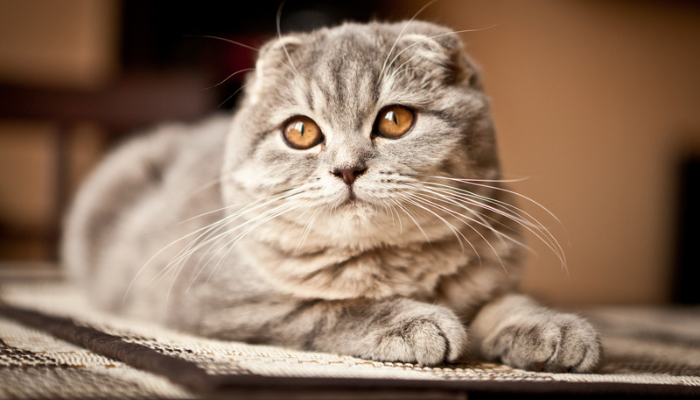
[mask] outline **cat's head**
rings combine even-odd
[[[422,197],[411,197],[423,182],[432,182],[437,185],[458,186],[455,182],[443,178],[497,179],[499,175],[494,134],[486,97],[482,91],[479,71],[464,53],[458,36],[447,29],[430,23],[413,21],[393,23],[348,24],[303,34],[290,34],[271,41],[261,49],[255,72],[249,76],[227,143],[223,191],[227,204],[258,201],[268,210],[277,208],[281,219],[302,225],[308,224],[311,216],[330,227],[353,223],[358,237],[370,236],[383,230],[382,223],[396,218],[413,219],[418,224],[441,217],[455,219],[439,207],[455,208],[448,203],[432,206],[440,192],[422,191]],[[433,235],[450,234],[445,224],[441,223]],[[434,215],[424,212],[423,208],[431,208]]]

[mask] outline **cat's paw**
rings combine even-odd
[[[395,317],[391,323],[391,328],[376,332],[374,340],[375,345],[368,356],[372,359],[388,361],[410,362],[428,366],[436,365],[448,361],[454,361],[462,354],[467,342],[466,330],[458,319],[451,311],[439,309],[427,314],[419,315],[412,313]]]
[[[601,343],[596,332],[588,322],[575,315],[550,312],[533,315],[511,324],[505,324],[495,332],[487,337],[482,344],[482,351],[487,355],[515,367],[537,371],[558,372],[583,372],[590,371],[597,366],[601,357]]]

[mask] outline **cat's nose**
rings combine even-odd
[[[357,178],[361,175],[366,172],[367,168],[363,167],[355,166],[348,168],[338,168],[330,172],[333,173],[332,174],[341,179],[348,185],[352,185]]]

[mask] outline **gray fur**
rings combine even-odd
[[[170,125],[125,144],[100,166],[79,194],[67,220],[63,250],[66,268],[82,283],[96,303],[109,310],[144,317],[207,336],[339,353],[379,360],[414,362],[429,365],[456,360],[466,353],[468,342],[485,357],[532,369],[588,371],[598,364],[600,348],[596,333],[580,318],[547,310],[515,292],[521,275],[521,226],[537,231],[547,243],[555,243],[542,228],[512,205],[514,194],[504,189],[500,176],[493,126],[478,70],[463,52],[458,36],[441,27],[424,22],[352,24],[282,37],[264,45],[234,117],[218,116],[195,126]],[[399,139],[385,139],[371,133],[379,110],[395,103],[411,108],[416,114],[414,127]],[[300,114],[316,121],[326,139],[308,150],[291,149],[281,135],[284,122]],[[332,172],[350,167],[364,170],[350,186]]]

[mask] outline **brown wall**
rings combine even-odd
[[[118,50],[119,3],[115,0],[63,0],[59,1],[39,0],[0,0],[0,84],[31,89],[78,91],[99,87],[112,80],[119,71]],[[65,144],[67,155],[66,185],[72,185],[89,170],[103,150],[102,137],[94,127],[84,125],[61,127],[51,119],[14,117],[5,114],[6,110],[0,110],[3,115],[0,119],[0,261],[14,260],[46,260],[55,257],[55,244],[59,210],[57,202],[58,182],[59,142],[63,136],[58,132],[70,133],[75,140]],[[7,99],[7,93],[0,92],[3,100],[15,103],[24,99]],[[9,90],[0,86],[0,91]]]
[[[0,81],[46,86],[53,86],[67,88],[84,88],[102,84],[115,75],[118,69],[117,55],[119,3],[115,0],[64,0],[58,1],[36,0],[0,0]]]
[[[564,303],[654,303],[668,300],[673,258],[676,157],[689,148],[700,149],[700,6],[695,2],[544,0],[439,1],[426,9],[421,18],[447,24],[456,30],[486,28],[461,35],[474,59],[483,67],[487,92],[492,98],[504,169],[508,178],[530,177],[512,187],[539,201],[560,218],[565,232],[550,218],[542,218],[565,246],[568,263],[568,274],[551,251],[536,240],[531,240],[532,248],[540,255],[531,259],[523,286],[546,300]],[[415,11],[426,3],[419,0],[413,4]],[[536,212],[536,207],[524,203],[526,210]]]
[[[487,92],[491,95],[506,177],[528,179],[513,185],[514,189],[542,203],[561,219],[561,226],[531,204],[522,205],[528,212],[537,213],[564,245],[568,261],[568,274],[550,250],[533,238],[530,245],[539,256],[531,258],[524,288],[549,301],[564,303],[653,303],[668,300],[672,260],[675,177],[675,160],[683,150],[700,147],[700,5],[690,1],[574,0],[444,0],[432,3],[420,16],[459,29],[478,29],[462,35],[474,59],[483,67]],[[0,0],[0,81],[33,85],[87,88],[109,79],[117,71],[118,9],[117,1],[61,0],[60,6],[49,0]],[[51,175],[55,127],[45,121],[3,120],[0,125],[0,229],[11,228],[22,232],[44,230],[53,206],[46,201],[55,188]],[[0,253],[15,252],[19,258],[44,258],[45,251],[33,250],[35,236],[30,232],[23,246],[3,240],[0,244]],[[99,143],[86,144],[90,150],[77,151],[74,163],[89,165],[93,156],[101,152]],[[397,2],[395,15],[408,15],[426,4],[425,0]]]

